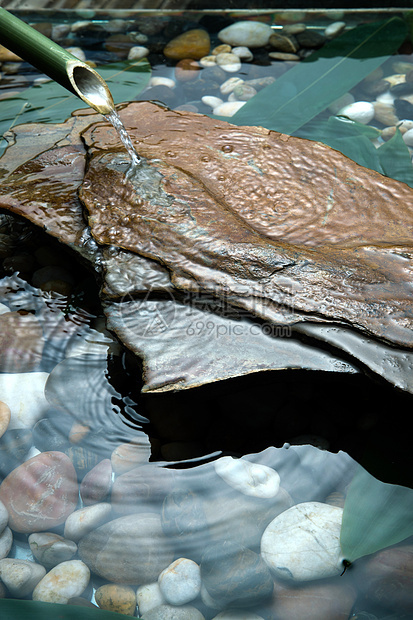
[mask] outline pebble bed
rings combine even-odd
[[[339,539],[344,499],[356,463],[349,456],[324,451],[349,447],[357,459],[365,435],[382,429],[377,409],[354,405],[349,397],[336,404],[335,392],[342,381],[365,399],[389,399],[401,408],[410,401],[374,385],[369,392],[356,376],[332,381],[324,404],[318,393],[326,384],[299,374],[277,383],[277,419],[266,401],[257,406],[257,386],[220,394],[213,400],[185,395],[140,399],[138,386],[128,393],[118,371],[128,365],[123,350],[105,329],[90,277],[56,244],[9,216],[0,216],[0,326],[0,350],[0,597],[92,606],[147,620],[285,620],[300,618],[319,620],[410,618],[412,611],[413,546],[412,540],[370,556],[344,575]],[[37,24],[49,37],[93,63],[148,57],[154,72],[147,88],[136,99],[158,100],[172,108],[229,117],[259,91],[347,26],[337,18],[321,31],[295,21],[276,29],[260,22],[223,23],[153,18],[112,20],[103,26],[87,19],[68,24]],[[399,126],[406,144],[413,147],[413,59],[395,59],[388,74],[379,69],[330,110],[381,128],[381,140],[389,139]],[[29,71],[27,65],[0,48],[0,98],[44,78]],[[194,459],[223,448],[227,455],[188,469],[159,467],[162,463]],[[282,446],[285,439],[302,447],[264,450],[271,443]],[[323,410],[309,421],[306,411]],[[265,383],[258,388],[261,399],[269,387]],[[331,407],[335,406],[336,422],[331,424]],[[113,389],[119,404],[114,416]],[[110,363],[111,385],[106,380]],[[356,427],[362,439],[353,437]]]

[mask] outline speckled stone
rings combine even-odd
[[[34,558],[43,565],[48,568],[54,567],[62,562],[71,560],[77,552],[77,547],[76,543],[61,536],[53,532],[34,532],[27,538]]]
[[[273,519],[264,532],[261,541],[261,554],[263,559],[278,578],[296,581],[305,581],[329,577],[340,574],[343,569],[340,536],[342,517],[343,512],[342,508],[318,502],[304,502],[291,507]]]
[[[197,60],[209,54],[210,48],[210,39],[206,30],[200,29],[193,29],[185,32],[168,42],[163,51],[165,57],[172,60],[193,59]]]
[[[125,615],[134,615],[136,604],[136,596],[135,592],[131,587],[115,584],[105,584],[97,589],[95,593],[95,598],[96,602],[101,609],[114,612]]]
[[[33,600],[54,603],[66,604],[70,598],[80,596],[86,588],[89,582],[90,576],[90,572],[87,566],[81,560],[70,560],[72,561],[63,562],[51,569],[42,580],[38,583],[33,592]]]
[[[85,506],[91,505],[100,502],[106,498],[112,486],[112,465],[110,459],[104,459],[85,475],[80,485],[80,494]]]
[[[74,468],[67,456],[59,452],[44,452],[25,462],[10,473],[0,485],[0,499],[7,508],[9,515],[9,526],[15,531],[25,533],[48,530],[64,522],[70,513],[74,511],[78,500],[78,487]]]
[[[183,605],[192,601],[199,595],[201,588],[201,577],[199,565],[187,558],[179,558],[160,573],[158,581],[162,595],[167,603],[178,606]]]
[[[39,564],[27,560],[6,558],[0,561],[0,578],[12,596],[19,598],[23,598],[30,594],[46,573],[46,569]]]
[[[158,577],[161,571],[171,563],[173,558],[173,552],[169,542],[163,533],[160,520],[156,514],[142,513],[121,517],[101,526],[84,537],[79,544],[79,555],[92,571],[111,582],[127,585],[142,584],[154,582]]]
[[[227,606],[248,607],[268,598],[273,594],[273,580],[268,568],[259,555],[251,550],[230,541],[222,541],[208,547],[201,560],[201,572],[202,582],[209,595],[222,607]]]

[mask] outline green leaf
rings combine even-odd
[[[47,603],[27,600],[5,599],[0,599],[0,616],[1,620],[102,620],[125,620],[125,615],[120,614],[103,610],[99,608],[92,608],[75,605],[68,605]]]
[[[413,489],[381,482],[368,473],[365,469],[359,466],[349,488],[344,507],[340,541],[344,558],[350,562],[359,558],[400,542],[413,535]]]
[[[411,156],[399,130],[397,130],[394,136],[378,148],[378,155],[381,166],[385,175],[397,180],[402,181],[413,188],[413,170]]]
[[[1,118],[0,123],[0,135],[2,135],[14,125],[25,123],[59,123],[65,121],[73,111],[87,106],[76,96],[70,93],[56,82],[51,81],[46,83],[33,86],[27,89],[16,96],[0,101]],[[133,99],[148,83],[150,76],[150,65],[145,59],[138,62],[121,62],[99,67],[98,72],[108,84],[115,102],[116,103]]]
[[[395,52],[405,37],[407,28],[403,20],[395,17],[385,21],[359,26],[343,34],[330,42],[288,71],[273,83],[259,92],[250,100],[232,117],[230,122],[239,125],[258,125],[287,134],[291,134],[317,115],[333,102],[351,89]]]

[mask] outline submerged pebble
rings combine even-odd
[[[138,587],[136,595],[139,612],[141,616],[151,610],[156,608],[165,603],[158,581],[153,583],[147,584]]]
[[[48,378],[48,373],[44,372],[27,372],[23,373],[0,373],[0,388],[1,400],[10,408],[11,414],[9,429],[28,428],[32,428],[37,421],[44,416],[50,406],[44,395],[44,390],[46,382]]]
[[[201,588],[201,575],[199,566],[192,560],[185,558],[179,558],[161,572],[158,579],[160,590],[166,602],[177,606],[186,604],[193,600],[199,595]]]
[[[98,588],[95,593],[95,599],[98,606],[102,609],[120,614],[132,616],[134,614],[136,606],[136,596],[135,592],[131,587],[115,584],[105,584]]]
[[[40,581],[46,575],[46,569],[39,564],[26,560],[10,558],[0,559],[0,578],[12,596],[18,598],[23,598],[29,595]]]
[[[89,569],[81,560],[70,560],[72,561],[63,562],[51,569],[41,580],[36,586],[33,592],[33,600],[53,603],[66,604],[70,598],[80,596],[84,591],[89,583],[90,575]]]
[[[278,492],[280,484],[280,478],[278,474],[274,469],[260,464],[252,463],[244,459],[235,459],[231,457],[222,457],[214,462],[215,471],[225,482],[238,491],[246,495],[262,498],[271,498],[276,496]]]
[[[53,532],[36,532],[29,535],[28,540],[32,554],[38,562],[48,568],[54,567],[62,562],[71,560],[77,552],[77,545],[73,541],[63,537]]]
[[[108,520],[112,507],[110,503],[99,503],[75,511],[70,514],[66,520],[65,524],[64,533],[65,538],[77,542],[91,531],[95,529],[105,521]]]
[[[269,41],[272,31],[271,27],[267,24],[261,22],[251,21],[239,21],[219,31],[218,36],[219,40],[232,46],[244,46],[250,48],[264,47]]]

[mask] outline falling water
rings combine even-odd
[[[141,159],[135,149],[133,145],[130,137],[118,114],[114,108],[108,115],[105,115],[105,117],[113,126],[116,130],[122,142],[131,158],[131,166],[132,170],[141,163]]]

